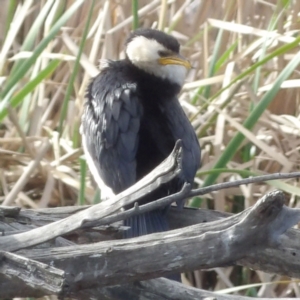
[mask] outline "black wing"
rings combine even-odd
[[[197,170],[201,164],[201,151],[198,139],[194,130],[190,122],[184,112],[178,100],[174,99],[173,101],[169,101],[164,103],[165,113],[169,127],[175,140],[181,139],[182,141],[183,152],[182,159],[182,170],[183,180],[192,183],[194,179]]]
[[[136,92],[136,85],[128,83],[121,68],[114,66],[117,62],[111,62],[98,76],[93,79],[88,88],[87,93],[87,101],[82,119],[82,134],[85,146],[85,152],[88,152],[90,159],[89,166],[92,173],[98,172],[98,174],[93,174],[96,180],[98,175],[106,185],[112,189],[115,194],[120,192],[132,185],[136,182],[136,156],[139,140],[138,133],[140,126],[140,122],[142,111],[141,105],[139,103]]]

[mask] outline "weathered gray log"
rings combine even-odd
[[[19,251],[19,254],[50,264],[55,267],[66,271],[64,295],[73,295],[81,290],[108,285],[121,284],[162,275],[176,271],[180,271],[211,267],[229,264],[273,245],[279,243],[281,235],[293,224],[299,222],[299,210],[290,209],[284,206],[284,195],[279,192],[274,192],[262,198],[253,208],[222,220],[201,224],[170,232],[150,235],[129,240],[104,242],[95,244],[49,249],[33,249]],[[123,289],[125,287],[116,287],[103,289],[102,294],[107,296]],[[147,283],[138,285],[145,287],[144,294],[153,295]],[[4,279],[3,283],[8,289],[15,282]],[[132,284],[131,293],[136,289],[136,285]],[[155,293],[159,300],[159,290]],[[0,293],[1,298],[6,296]],[[150,262],[149,256],[153,258]],[[198,253],[195,249],[199,249]]]
[[[22,263],[26,264],[26,257],[36,259],[66,271],[61,290],[57,287],[56,294],[64,296],[82,295],[82,299],[88,299],[98,287],[99,299],[112,299],[112,295],[116,295],[116,299],[126,292],[133,299],[141,294],[145,299],[169,299],[164,292],[157,289],[160,287],[169,290],[160,280],[136,284],[127,282],[151,278],[175,272],[233,264],[238,258],[240,263],[252,266],[262,267],[256,256],[254,261],[253,256],[259,252],[265,260],[263,266],[270,270],[278,264],[278,260],[273,264],[268,260],[278,249],[284,251],[283,242],[288,244],[290,231],[286,234],[283,233],[300,219],[299,210],[283,207],[283,194],[275,192],[264,198],[252,208],[224,220],[198,225],[175,231],[141,237],[129,240],[104,242],[88,245],[43,249],[28,249],[17,252],[24,255]],[[161,166],[135,186],[113,199],[61,219],[62,215],[57,214],[55,221],[52,215],[49,219],[44,215],[44,219],[38,218],[32,223],[24,224],[24,212],[14,208],[0,208],[0,216],[2,223],[0,230],[7,232],[20,232],[9,236],[0,237],[0,249],[13,251],[35,245],[56,237],[59,245],[73,244],[58,236],[81,229],[110,223],[141,211],[170,203],[187,195],[190,186],[187,186],[179,193],[140,207],[124,212],[118,210],[126,204],[133,203],[142,195],[151,191],[162,183],[170,180],[180,173],[180,147],[178,143],[175,151]],[[0,290],[0,297],[21,296],[41,296],[30,287],[30,280],[7,280],[9,266],[15,271],[13,260],[2,259],[11,253],[4,253],[0,262],[0,281],[4,288]],[[282,271],[288,275],[294,272],[299,277],[299,265],[291,271],[290,267],[297,264],[290,259]],[[190,289],[173,283],[179,289],[177,295],[194,295]],[[207,296],[203,290],[196,294],[197,300]],[[2,221],[10,217],[18,221],[10,224]],[[177,210],[176,218],[178,227],[178,221],[182,211]],[[3,294],[8,288],[16,294]],[[30,260],[30,265],[38,265],[38,261]],[[21,288],[28,293],[17,294]],[[292,255],[296,257],[298,252],[292,249]],[[155,258],[156,262],[149,262],[149,257]],[[42,293],[49,294],[51,289],[46,289]],[[33,226],[45,226],[31,230]],[[178,296],[178,299],[190,299],[186,297]],[[75,213],[70,207],[68,213]],[[217,295],[215,299],[225,299]],[[207,188],[199,192],[203,194]],[[200,249],[198,254],[194,249]],[[31,213],[31,219],[35,216]],[[85,208],[74,208],[80,210]]]
[[[117,195],[112,199],[99,203],[66,218],[39,228],[33,229],[31,231],[9,236],[0,236],[0,250],[5,251],[15,251],[19,249],[30,247],[39,244],[56,237],[73,231],[82,228],[90,226],[106,225],[105,217],[109,218],[110,214],[117,213],[123,206],[135,203],[138,199],[154,190],[162,184],[168,182],[177,176],[178,176],[181,171],[181,156],[182,150],[180,141],[177,141],[173,151],[166,160],[146,176],[134,185],[123,192]],[[178,193],[175,195],[171,195],[172,201],[182,199],[182,194]],[[120,221],[123,216],[118,216]],[[129,212],[125,212],[122,214],[126,214]],[[116,215],[116,221],[118,218]]]
[[[300,234],[299,230],[289,229],[282,237],[276,247],[268,247],[260,252],[259,256],[250,254],[246,257],[236,263],[250,268],[293,277],[300,278],[300,260],[296,258],[300,257]],[[26,219],[29,225],[42,225],[59,220],[88,207],[69,207],[47,208],[34,210],[30,210],[15,208],[0,207],[1,214],[10,218],[10,224],[15,224],[20,222],[19,226],[26,226]],[[209,222],[222,219],[232,215],[228,213],[201,209],[193,209],[189,208],[179,209],[172,207],[168,213],[168,218],[171,229],[176,229],[205,222]],[[79,237],[81,243],[85,241],[94,242],[101,240],[113,239],[118,231],[120,227],[106,227],[94,232],[90,232],[86,228],[83,234],[78,233]],[[54,246],[62,246],[63,242],[59,243],[61,238],[57,238]],[[106,231],[106,235],[102,234]],[[9,213],[14,210],[14,213]],[[75,239],[77,243],[79,241]],[[1,221],[0,226],[1,229]]]
[[[58,269],[34,260],[29,259],[12,253],[4,252],[0,252],[0,298],[15,297],[15,295],[28,295],[33,294],[37,297],[45,295],[58,294],[63,293],[63,285],[65,281],[64,271]]]
[[[83,292],[77,292],[75,295],[78,300],[94,299],[104,300],[110,299],[150,300],[252,300],[257,298],[243,296],[227,295],[211,292],[186,286],[163,278],[158,279],[153,279],[145,281],[135,282],[131,284],[125,284],[121,286],[115,286],[90,290],[86,290]],[[296,298],[279,298],[282,300],[293,300]],[[272,300],[269,298],[259,298],[259,300]]]
[[[293,210],[284,206],[284,194],[277,191],[264,196],[253,208],[222,220],[191,226],[183,229],[160,233],[127,240],[103,242],[90,245],[82,245],[49,249],[38,249],[22,250],[17,253],[45,263],[49,263],[59,269],[67,270],[66,277],[68,284],[67,294],[73,292],[80,286],[82,290],[93,287],[119,284],[157,277],[177,272],[198,269],[204,269],[231,264],[261,250],[278,244],[281,236],[288,228],[299,221],[300,217],[299,210]]]
[[[115,300],[120,299],[141,300],[139,299],[148,300],[201,300],[199,299],[208,300],[250,300],[255,298],[251,297],[228,295],[223,295],[216,293],[190,287],[162,278],[145,281],[135,282],[131,284],[127,284],[114,286],[82,290],[74,291],[67,296],[74,299],[83,300],[89,299],[98,300]],[[31,284],[24,284],[26,281],[21,281],[17,278],[13,278],[14,282],[19,282],[19,285],[12,285],[10,280],[8,286],[2,279],[4,278],[0,275],[0,297],[13,297],[26,295],[28,297],[39,297],[46,294],[52,290],[50,288],[48,292],[44,287],[42,291],[40,290],[30,283],[30,275],[27,281]],[[60,280],[60,275],[61,271],[57,271],[57,276],[54,277],[57,281],[55,286],[57,290],[63,291],[64,284]],[[280,298],[283,300],[291,300],[295,298]],[[62,292],[57,294],[63,298],[64,293]],[[261,300],[267,300],[270,298],[258,298]],[[43,282],[41,279],[41,285]]]
[[[223,222],[219,220],[222,218],[223,213],[211,211],[201,210],[188,210],[186,211],[192,212],[188,218],[184,221],[186,214],[186,212],[178,210],[176,210],[177,214],[175,214],[175,215],[177,222],[181,219],[182,224],[187,225],[187,219],[189,223],[190,222],[204,221],[209,221],[213,218],[215,218],[219,219],[218,223],[222,223]],[[288,225],[290,224],[286,224],[285,219],[290,220],[288,221],[293,222],[297,220],[299,214],[298,210],[293,210],[286,208],[288,207],[281,206],[283,203],[283,196],[280,194],[275,193],[275,195],[279,196],[279,199],[275,199],[277,204],[278,205],[269,205],[273,203],[269,203],[266,208],[270,209],[272,214],[274,214],[274,209],[277,210],[279,209],[280,211],[277,216],[276,220],[284,223],[283,226],[279,225],[282,229],[283,232]],[[251,256],[253,257],[252,260],[253,260],[252,264],[256,263],[261,270],[261,266],[259,263],[259,259],[265,255],[268,259],[266,259],[266,264],[268,264],[273,267],[277,265],[276,264],[269,261],[272,256],[265,254],[265,250],[264,252],[260,252],[259,256],[255,256],[255,261],[253,255],[251,255],[252,250],[254,250],[256,246],[254,244],[254,248],[248,247],[246,248],[250,251],[246,251],[243,253],[249,257],[240,261],[244,264],[249,265],[249,262],[246,260],[251,260]],[[202,232],[202,237],[206,235],[205,232],[206,231],[210,232],[214,231],[218,232],[218,231],[222,230],[223,226],[219,227],[220,224],[216,224],[216,222],[211,222],[213,223],[202,224],[202,229],[200,233]],[[245,216],[250,214],[250,210],[248,210],[238,215],[232,216],[233,217],[226,219],[228,223],[228,219],[232,221],[231,222],[226,225],[230,227],[230,225],[229,224],[236,226]],[[117,291],[123,292],[128,289],[126,288],[124,291],[124,287],[115,287],[111,288],[101,289],[102,293],[101,296],[107,295],[111,293],[117,293]],[[272,235],[272,239],[268,242],[266,243],[267,239],[263,239],[263,243],[260,244],[258,248],[263,248],[269,244],[271,241],[271,245],[272,245],[274,241],[279,240],[275,237],[280,235],[280,232],[276,231],[275,230],[275,235],[276,236]],[[262,226],[263,227],[278,228],[278,226],[275,227],[274,225],[269,223],[271,215],[264,219],[263,215],[260,217],[262,217],[261,222],[260,227]],[[12,289],[12,290],[16,291],[16,287],[14,287],[14,281],[2,281],[0,277],[0,281],[4,283],[7,289],[11,285],[9,284],[13,284]],[[288,264],[287,270],[284,271],[289,272],[289,268],[294,264],[296,263],[295,269],[298,270],[298,274],[299,272],[299,265],[297,268],[297,260],[294,261],[294,262],[290,260],[290,264]],[[72,266],[76,265],[76,261],[72,261],[72,258],[67,265],[66,269],[70,271],[70,263]],[[246,233],[249,231],[247,226],[243,225],[240,229]],[[93,284],[93,282],[97,285],[99,281],[97,277],[93,279],[95,279],[96,283],[93,280],[89,283]],[[34,258],[38,258],[34,253],[32,248],[32,250],[28,250],[28,252],[31,252]],[[205,243],[201,245],[200,246],[201,251],[204,247],[203,245],[207,246],[207,244]],[[73,211],[73,208],[67,208],[66,210],[70,212]],[[69,291],[71,295],[75,292],[71,288]],[[56,250],[60,252],[60,250],[64,250],[64,248],[57,248]],[[37,296],[36,294],[32,295],[33,294],[27,294],[26,296]],[[96,247],[94,254],[99,254],[97,249]],[[278,249],[275,250],[274,249],[272,255],[274,255],[274,251],[278,253]],[[91,255],[92,257],[92,252],[88,252],[87,256]],[[238,258],[239,257],[234,257],[231,262],[236,262],[233,260]],[[78,251],[82,254],[79,255],[82,257],[83,251]],[[8,217],[9,213],[6,211],[6,213],[2,213],[7,215]],[[77,250],[80,249],[80,246],[76,246]],[[225,299],[223,298],[219,298],[222,296],[218,296],[217,300],[218,299]],[[298,233],[294,230],[291,231],[296,234]],[[66,248],[65,249],[67,253],[69,250],[70,249]],[[185,241],[187,242],[192,237],[190,237]],[[297,239],[293,239],[294,243],[298,240]],[[81,273],[84,278],[86,274],[82,273]],[[194,246],[192,246],[192,250],[194,253]],[[38,250],[41,252],[45,252],[45,250]],[[256,235],[255,233],[252,233],[252,241],[253,239],[253,234]],[[171,298],[161,298],[164,299],[173,299]],[[94,271],[96,270],[91,269],[90,272]],[[257,228],[257,229],[260,233],[261,230]],[[85,264],[86,260],[81,263]],[[24,249],[24,253],[26,256],[26,252]],[[132,291],[136,289],[134,286]],[[59,208],[54,210],[59,211]],[[152,240],[157,242],[157,239]],[[284,241],[287,239],[283,237]],[[69,258],[65,256],[68,261]],[[211,267],[212,266],[207,265],[207,267]],[[181,217],[180,218],[177,216],[181,215]],[[80,274],[80,272],[78,273],[73,273],[76,274]],[[24,293],[21,295],[25,296],[25,294]],[[268,211],[266,211],[262,213],[266,213]],[[296,252],[292,252],[296,255]],[[62,255],[63,256],[67,254],[66,253]],[[51,257],[47,258],[51,260]],[[142,256],[140,260],[143,260]],[[147,257],[143,259],[147,260]],[[76,269],[72,271],[76,272]],[[144,293],[147,293],[146,289]],[[72,256],[74,252],[70,255]],[[92,263],[88,261],[87,263]],[[89,276],[91,280],[92,277]],[[273,196],[271,198],[275,196],[273,194]],[[251,209],[251,210],[255,208],[255,207]],[[84,248],[86,247],[88,246],[84,246]],[[93,251],[95,250],[91,250],[89,251]],[[173,233],[175,233],[174,230]],[[240,233],[243,234],[243,232]],[[143,251],[140,252],[143,253]],[[46,259],[45,256],[44,259]],[[200,214],[200,219],[199,217]],[[63,260],[65,259],[64,257]],[[79,267],[81,270],[80,266]],[[200,293],[199,296],[200,298]]]
[[[261,270],[265,272],[278,274],[291,277],[300,278],[300,230],[291,228],[281,235],[280,238],[276,244],[267,247],[263,250],[259,252],[259,256],[255,253],[251,254],[251,253],[241,260],[236,261],[236,264],[257,270]],[[209,222],[222,219],[232,215],[228,213],[208,210],[204,209],[200,210],[196,209],[185,208],[179,211],[174,209],[170,210],[168,217],[170,228],[175,229],[204,222]],[[299,210],[294,208],[295,214],[298,214]]]

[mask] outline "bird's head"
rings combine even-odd
[[[156,76],[170,81],[170,82],[178,84],[182,86],[188,69],[192,68],[190,62],[179,54],[180,46],[177,40],[173,37],[160,31],[151,29],[138,29],[130,35],[126,42],[126,57],[130,60],[132,64],[148,73],[152,74]]]

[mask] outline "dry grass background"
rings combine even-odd
[[[299,17],[300,1],[252,0],[206,0],[164,0],[142,1],[138,3],[139,26],[159,28],[174,35],[182,44],[182,53],[191,60],[194,67],[190,72],[180,97],[180,101],[191,120],[199,137],[202,148],[202,167],[196,178],[197,184],[209,183],[208,177],[218,173],[217,182],[226,181],[257,174],[298,171],[300,159],[300,144],[299,67],[295,68],[282,84],[279,92],[273,95],[274,85],[288,63],[294,59],[299,50],[298,44],[291,46],[299,34]],[[88,173],[82,151],[78,131],[86,86],[90,77],[98,73],[96,66],[100,58],[118,59],[124,57],[123,48],[124,40],[132,28],[132,2],[124,0],[97,0],[91,12],[92,1],[72,0],[67,1],[35,0],[16,1],[2,0],[0,14],[0,82],[2,95],[0,106],[0,203],[33,208],[39,207],[93,203],[98,199]],[[240,286],[243,290],[233,289],[233,293],[267,297],[300,296],[299,284],[291,279],[238,267],[230,267],[189,274],[187,283],[199,287],[217,291]],[[208,196],[204,199],[193,199],[192,204],[224,211],[238,212],[252,205],[262,195],[275,188],[284,190],[287,195],[287,205],[297,208],[300,189],[298,179],[261,184],[255,184],[222,191]],[[52,34],[51,30],[72,6],[74,11],[66,22],[58,27],[58,31],[49,38],[49,42],[31,63],[18,75],[22,63],[26,63],[44,38]],[[221,169],[213,170],[237,131],[242,131],[246,138],[234,150]],[[250,131],[241,125],[266,95],[271,99],[267,109],[262,108],[261,117],[254,121]],[[239,75],[240,80],[228,87]],[[83,52],[79,57],[81,41]],[[262,61],[260,67],[254,64]],[[87,38],[83,39],[86,28]],[[76,68],[76,58],[80,64]]]

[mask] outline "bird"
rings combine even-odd
[[[182,140],[182,171],[179,177],[164,185],[139,200],[139,204],[147,203],[179,191],[185,182],[193,183],[196,172],[200,165],[201,148],[194,130],[179,102],[178,95],[183,85],[187,72],[191,67],[190,62],[180,54],[180,45],[176,38],[161,31],[147,28],[143,28],[133,31],[127,38],[125,44],[125,58],[118,60],[101,60],[98,75],[92,78],[87,88],[81,124],[82,145],[89,169],[101,191],[101,198],[109,198],[125,190],[134,184],[150,172],[169,156],[172,151],[177,140]],[[168,230],[166,215],[167,208],[163,208],[132,217],[124,221],[124,225],[129,228],[124,234],[125,239]]]

